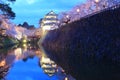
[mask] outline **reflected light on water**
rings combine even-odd
[[[41,61],[45,63],[50,63],[50,59],[48,58],[42,57]]]
[[[27,44],[23,44],[23,50],[24,52],[27,51]]]
[[[66,76],[64,80],[69,80]]]
[[[48,56],[44,54],[46,53],[42,53],[42,55],[40,61],[41,68],[43,69],[44,73],[48,74],[48,76],[53,76],[57,71],[57,66],[55,62],[53,61],[48,57],[46,57]]]
[[[15,55],[18,56],[22,55],[22,49],[20,48],[18,48],[14,50]]]
[[[0,61],[0,67],[4,67],[5,69],[5,70],[8,74],[2,76],[7,80],[17,80],[22,77],[22,80],[30,80],[30,79],[35,80],[64,80],[66,76],[66,74],[64,74],[62,70],[54,61],[50,59],[43,49],[37,47],[31,46],[35,48],[31,48],[30,50],[29,46],[25,45],[24,48],[23,45],[20,46],[10,49],[10,51],[8,51],[9,55],[7,55],[7,61],[6,63],[6,58]],[[9,69],[5,68],[5,67],[9,67]],[[29,79],[28,79],[25,78],[29,77]],[[33,58],[30,57],[33,56]],[[25,50],[26,48],[26,52]],[[9,66],[8,64],[9,62]]]
[[[42,31],[42,37],[40,41],[41,42],[44,40],[49,31],[45,30],[44,28]]]
[[[7,65],[6,64],[6,62],[4,58],[0,63],[0,67]]]

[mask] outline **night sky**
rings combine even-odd
[[[11,22],[14,22],[16,24],[22,23],[21,24],[26,21],[27,22],[31,25],[36,25],[34,26],[38,27],[38,25],[40,18],[44,17],[44,15],[48,13],[48,12],[52,10],[57,13],[63,12],[64,11],[68,11],[74,7],[76,5],[81,3],[85,1],[86,0],[16,0],[16,2],[10,5],[15,13],[16,13],[16,18]]]

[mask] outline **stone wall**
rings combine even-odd
[[[74,22],[60,27],[59,29],[51,31],[47,34],[42,44],[46,51],[49,56],[58,64],[65,69],[66,72],[76,78],[76,80],[120,80],[120,8],[116,8],[118,9],[110,9],[94,15],[86,17]]]

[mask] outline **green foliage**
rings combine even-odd
[[[18,40],[14,38],[6,37],[0,37],[0,47],[7,47],[16,43],[18,43]]]
[[[6,45],[12,43],[12,40],[11,39],[7,37],[7,38],[4,39],[4,43],[2,44]]]

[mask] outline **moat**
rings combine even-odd
[[[7,49],[1,49],[0,52],[0,58],[1,62],[0,63],[0,67],[1,69],[0,78],[2,78],[6,80],[18,80],[22,78],[22,80],[63,80],[68,77],[72,79],[70,80],[75,80],[70,76],[66,75],[65,71],[58,65],[48,57],[46,53],[45,53],[43,49],[42,50],[39,46],[35,45],[27,44],[23,44],[21,45],[15,45]]]
[[[7,19],[6,19],[4,15],[0,15],[0,80],[56,80],[120,80],[120,14],[119,16],[120,10],[120,3],[116,2],[116,0],[112,2],[112,1],[109,2],[105,0],[106,4],[102,4],[105,2],[97,0],[91,2],[91,0],[85,4],[78,6],[77,6],[68,12],[62,13],[61,18],[62,19],[58,20],[58,14],[57,14],[52,11],[51,11],[44,16],[44,17],[39,20],[39,28],[34,28],[34,25],[29,25],[25,21],[22,26],[22,24],[16,25],[12,23]],[[7,0],[10,1],[15,1],[13,0]],[[93,2],[94,4],[96,6],[93,6]],[[113,5],[113,2],[114,2],[115,5]],[[30,19],[33,20],[35,19]]]

